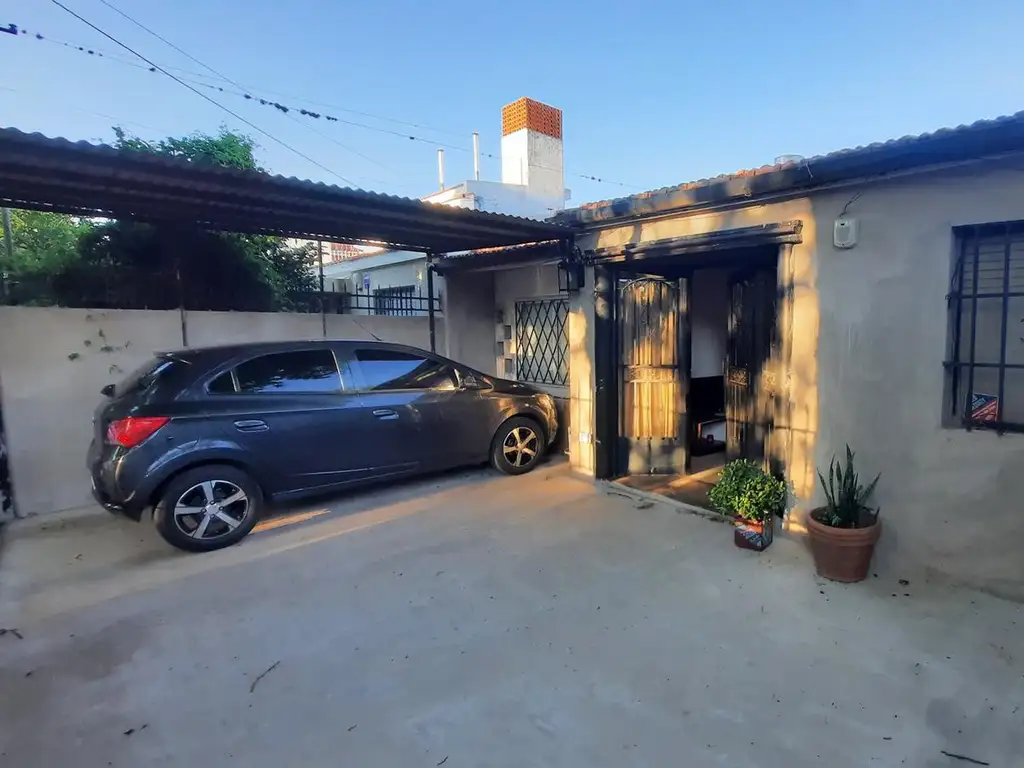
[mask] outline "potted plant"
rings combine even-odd
[[[833,457],[830,462],[828,479],[819,471],[819,477],[826,499],[825,506],[813,509],[808,515],[807,521],[810,543],[817,573],[825,578],[842,582],[855,582],[863,580],[867,575],[874,549],[881,531],[878,509],[868,505],[881,474],[864,487],[854,467],[854,454],[847,445],[845,468]]]
[[[756,462],[740,458],[726,465],[718,482],[709,492],[709,498],[716,509],[734,518],[734,543],[738,547],[763,551],[773,542],[774,518],[784,510],[786,498],[786,487],[784,482],[768,473]]]

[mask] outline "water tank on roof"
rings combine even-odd
[[[776,157],[775,161],[775,165],[797,164],[804,161],[804,156],[797,154],[785,154]]]

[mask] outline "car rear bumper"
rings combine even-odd
[[[91,491],[94,498],[103,508],[112,513],[140,521],[144,508],[138,501],[140,497],[138,493],[126,494],[121,491],[118,482],[123,470],[123,457],[114,457],[96,446],[92,445],[89,452],[88,467],[91,483]]]
[[[126,517],[137,521],[141,519],[144,507],[132,499],[124,500],[120,499],[113,495],[97,481],[94,475],[92,482],[92,494],[95,500],[105,509],[113,514]]]

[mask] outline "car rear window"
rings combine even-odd
[[[177,366],[187,364],[183,361],[175,358],[158,356],[152,359],[135,370],[115,386],[115,397],[120,397],[130,394],[143,392],[151,388],[161,377],[165,376]]]

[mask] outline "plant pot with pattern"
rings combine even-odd
[[[807,517],[808,535],[817,573],[830,580],[842,582],[859,582],[867,576],[875,546],[881,534],[881,523],[878,509],[869,504],[880,476],[876,476],[866,487],[862,485],[854,466],[854,454],[847,445],[845,467],[833,457],[830,462],[828,479],[819,471],[819,478],[825,495],[826,505],[810,511]]]
[[[733,518],[733,541],[737,547],[759,551],[766,549],[773,542],[774,520],[785,509],[786,489],[784,481],[769,474],[758,464],[750,460],[740,459],[726,465],[719,480],[709,493],[709,498],[716,509]]]

